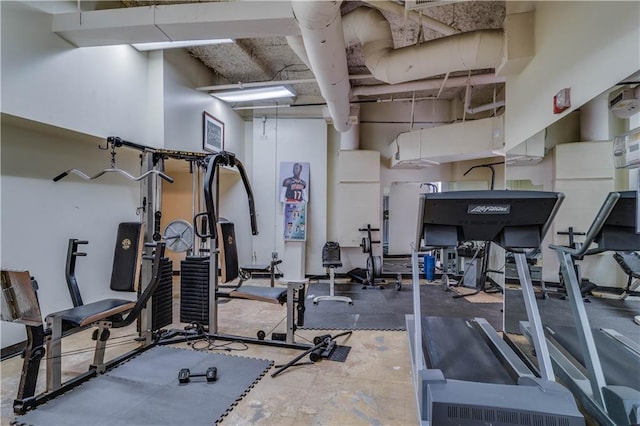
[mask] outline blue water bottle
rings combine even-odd
[[[423,258],[423,262],[425,277],[427,281],[434,281],[435,275],[435,256],[429,255],[425,255]]]

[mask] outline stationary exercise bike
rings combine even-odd
[[[359,228],[359,232],[366,232],[367,236],[363,237],[360,245],[362,252],[368,255],[366,269],[357,268],[347,273],[351,278],[363,284],[363,289],[380,289],[387,283],[382,277],[383,269],[381,256],[373,256],[372,244],[380,244],[379,240],[372,240],[372,232],[379,232],[380,228],[373,228],[368,223],[366,228]],[[402,274],[398,273],[394,288],[398,291],[401,291],[402,278]]]

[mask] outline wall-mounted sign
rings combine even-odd
[[[292,203],[286,202],[284,205],[284,241],[306,241],[306,203],[302,202],[296,202]]]

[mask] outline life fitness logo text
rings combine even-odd
[[[480,214],[484,215],[499,214],[510,214],[510,205],[506,204],[496,204],[492,205],[484,204],[470,204],[468,207],[468,214]]]

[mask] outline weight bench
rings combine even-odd
[[[618,251],[613,254],[613,257],[628,277],[627,285],[620,298],[623,300],[633,291],[640,287],[640,281],[638,281],[632,286],[633,279],[640,279],[640,255],[636,252],[628,252]]]
[[[287,343],[293,343],[293,333],[294,327],[293,323],[294,309],[296,298],[293,292],[297,292],[298,325],[302,326],[304,322],[304,297],[306,280],[299,281],[285,280],[286,287],[274,287],[274,267],[282,261],[274,259],[269,267],[271,272],[271,286],[242,285],[244,280],[240,277],[239,283],[228,292],[217,291],[218,297],[252,300],[282,305],[287,303]],[[241,268],[238,267],[238,258],[234,227],[234,223],[227,221],[217,221],[218,245],[221,267],[220,282],[225,283],[231,282],[239,277]]]
[[[125,327],[134,322],[155,291],[160,281],[165,244],[161,243],[147,245],[155,248],[154,256],[145,256],[144,259],[153,260],[152,275],[149,282],[136,300],[111,298],[83,304],[80,295],[74,273],[76,257],[87,255],[76,251],[78,246],[88,242],[70,239],[67,266],[67,280],[74,304],[73,308],[51,313],[45,319],[47,331],[46,342],[46,353],[47,393],[61,388],[61,341],[63,336],[80,331],[90,326],[97,327],[92,337],[96,342],[93,362],[90,367],[98,373],[103,373],[106,369],[104,358],[106,343],[110,335],[109,329]],[[138,292],[143,255],[144,224],[136,222],[120,223],[118,228],[110,286],[111,290],[123,292]]]

